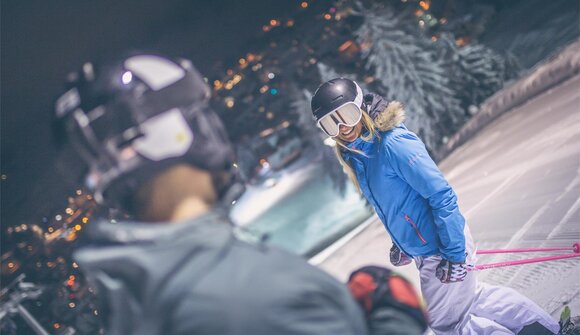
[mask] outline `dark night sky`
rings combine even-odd
[[[74,1],[34,1],[4,0],[1,4],[1,175],[1,204],[2,226],[35,221],[57,209],[62,209],[66,202],[64,195],[72,193],[76,184],[65,182],[67,175],[78,175],[79,171],[69,168],[78,159],[66,149],[58,151],[51,141],[51,116],[53,100],[63,91],[63,82],[67,73],[78,69],[85,61],[97,59],[104,54],[112,54],[131,49],[152,50],[187,57],[205,74],[215,73],[219,62],[226,65],[243,55],[260,30],[271,18],[280,17],[298,9],[300,2],[295,0],[275,1],[258,0],[246,1],[225,0],[203,1],[172,0]]]

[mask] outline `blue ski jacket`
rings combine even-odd
[[[353,168],[362,193],[373,207],[395,244],[405,253],[411,256],[427,256],[439,254],[444,258],[453,262],[464,262],[466,258],[464,228],[465,220],[458,207],[456,195],[428,153],[423,142],[403,125],[404,113],[401,103],[391,102],[374,120],[380,135],[367,142],[360,138],[351,143],[347,146],[362,153],[343,150],[343,157]]]

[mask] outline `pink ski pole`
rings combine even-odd
[[[580,257],[580,253],[576,253],[572,254],[556,255],[551,256],[541,257],[526,259],[511,261],[500,262],[496,263],[484,264],[476,265],[472,270],[482,270],[486,269],[503,267],[519,265],[540,262],[556,260],[569,258]]]
[[[539,252],[562,251],[573,251],[576,253],[580,253],[580,243],[575,243],[572,247],[550,248],[527,248],[505,249],[499,249],[481,250],[477,250],[476,254],[480,255],[481,254],[487,254],[510,253],[514,253],[535,252]]]

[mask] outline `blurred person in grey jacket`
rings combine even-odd
[[[112,223],[106,220],[89,224],[84,230],[88,245],[75,252],[75,258],[95,289],[108,334],[268,334],[339,334],[366,335],[367,330],[363,313],[345,286],[299,257],[256,241],[247,241],[228,219],[226,208],[244,187],[237,177],[234,153],[222,123],[208,105],[210,90],[200,74],[188,61],[150,54],[135,54],[99,65],[86,63],[79,72],[71,76],[68,89],[56,102],[56,124],[62,126],[57,133],[74,146],[88,168],[83,183],[92,191],[96,200],[106,206],[120,209],[135,218],[135,222]]]

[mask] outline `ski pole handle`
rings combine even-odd
[[[511,261],[500,262],[496,263],[484,264],[476,265],[472,270],[481,270],[493,268],[505,267],[519,265],[534,263],[548,261],[563,259],[578,257],[580,257],[580,253],[576,253],[572,254],[568,254],[549,256],[526,259]]]
[[[499,249],[481,250],[477,250],[476,254],[480,255],[483,254],[488,254],[511,253],[537,252],[561,251],[572,251],[575,253],[580,253],[580,243],[575,243],[572,247],[550,248],[527,248],[505,249]]]

